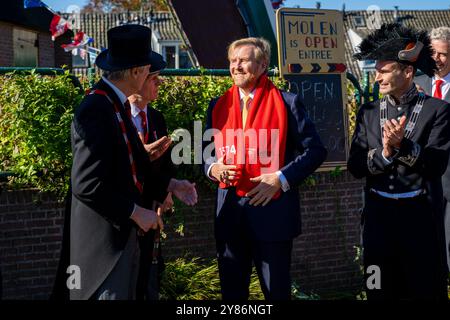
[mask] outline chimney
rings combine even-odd
[[[316,9],[320,9],[321,7],[321,3],[322,2],[318,1],[316,3]]]
[[[399,9],[398,11],[399,6],[394,6],[394,21],[395,23],[399,23],[400,22],[399,15]]]

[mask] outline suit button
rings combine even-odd
[[[392,181],[394,179],[394,175],[390,175],[389,177]]]
[[[393,185],[389,185],[389,189],[392,190],[394,189],[394,186]]]
[[[402,110],[402,107],[397,107],[397,110],[400,111]]]
[[[401,117],[399,115],[397,118],[397,121],[400,121]]]

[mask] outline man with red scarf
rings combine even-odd
[[[290,267],[293,238],[301,233],[298,184],[315,171],[325,159],[326,153],[312,122],[308,118],[298,96],[278,90],[266,75],[270,58],[270,44],[262,38],[245,38],[233,42],[228,48],[229,68],[234,84],[223,96],[211,102],[207,113],[206,134],[211,133],[214,143],[212,147],[205,145],[204,154],[211,149],[214,154],[205,161],[205,172],[209,178],[219,183],[215,227],[215,231],[222,296],[224,300],[248,300],[250,277],[254,262],[265,298],[272,300],[290,300],[291,288]]]

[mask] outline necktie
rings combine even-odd
[[[434,97],[440,99],[442,99],[442,92],[441,90],[442,84],[445,82],[441,79],[435,81],[435,90],[433,96]]]
[[[250,100],[250,96],[244,96],[243,99],[244,105],[243,103],[242,116],[242,120],[243,126],[242,124],[243,129],[245,128],[247,116],[248,114],[248,107]]]
[[[140,118],[141,116],[142,126],[144,141],[142,142],[147,143],[148,139],[147,118],[146,113],[144,111],[140,111],[139,114]]]

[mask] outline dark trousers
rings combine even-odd
[[[427,299],[447,299],[446,273],[442,255],[442,248],[438,218],[439,214],[435,213],[425,195],[412,198],[395,200],[382,197],[370,191],[366,198],[366,203],[363,214],[363,232],[364,264],[365,270],[374,265],[379,267],[381,278],[381,289],[369,289],[366,285],[367,299],[372,300]],[[372,275],[366,274],[366,280]]]
[[[446,201],[445,204],[446,205],[445,210],[444,222],[445,228],[445,241],[447,260],[447,264],[449,271],[450,269],[450,202]]]
[[[158,247],[154,257],[155,230],[150,230],[144,235],[138,237],[140,252],[139,271],[137,285],[136,300],[159,300],[159,287],[162,274],[164,267],[164,263],[161,251],[161,243]]]
[[[247,300],[249,297],[249,287],[253,261],[256,268],[262,290],[267,300],[289,300],[291,295],[291,286],[290,269],[292,245],[292,240],[276,242],[266,242],[251,240],[244,236],[231,240],[217,240],[218,262],[222,296],[222,300]]]

